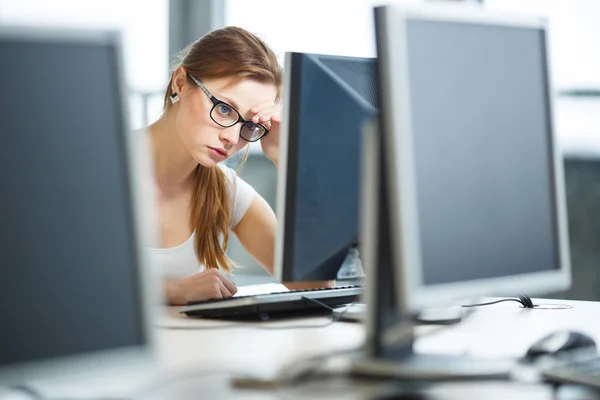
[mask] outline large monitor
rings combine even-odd
[[[12,28],[0,28],[0,85],[4,94],[0,99],[0,128],[2,144],[0,148],[0,181],[2,185],[2,208],[0,212],[2,231],[0,281],[3,305],[0,350],[0,385],[22,384],[30,380],[82,372],[100,371],[147,362],[153,358],[149,310],[153,280],[143,254],[143,244],[152,245],[151,205],[153,197],[147,196],[148,151],[140,137],[134,137],[127,128],[120,40],[117,33],[96,31]]]
[[[353,246],[357,246],[358,228],[361,131],[364,123],[378,114],[377,78],[376,59],[299,53],[286,53],[283,92],[283,112],[280,143],[276,212],[278,221],[275,260],[276,277],[281,281],[319,281],[336,279],[338,271]]]
[[[366,165],[366,199],[363,203],[363,252],[367,278],[368,327],[372,356],[378,357],[387,353],[382,339],[399,330],[409,317],[429,307],[441,307],[478,296],[515,296],[520,293],[539,294],[567,288],[570,284],[570,266],[562,160],[554,131],[546,25],[543,20],[531,17],[495,14],[478,6],[430,4],[417,6],[390,6],[377,8],[375,14],[381,101],[380,124],[366,137],[371,159]]]
[[[570,285],[570,266],[562,157],[557,145],[552,115],[552,89],[549,82],[547,32],[544,20],[493,14],[477,8],[448,7],[384,8],[378,24],[378,48],[381,65],[382,124],[389,181],[390,214],[395,253],[395,266],[402,272],[397,275],[398,303],[408,311],[441,304],[458,296],[503,295],[525,292],[535,294],[564,289]]]

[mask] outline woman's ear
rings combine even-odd
[[[172,87],[172,93],[175,93],[179,95],[183,92],[187,82],[187,73],[184,68],[180,66],[175,70],[173,74]]]

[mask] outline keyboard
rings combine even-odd
[[[543,369],[541,372],[542,377],[547,381],[557,383],[578,384],[583,385],[597,389],[600,389],[600,356],[596,352],[569,359],[562,360],[553,365]]]
[[[264,320],[275,317],[294,316],[317,312],[332,312],[329,308],[333,308],[358,301],[364,290],[364,285],[355,285],[339,286],[328,288],[294,290],[264,294],[234,297],[223,299],[215,299],[193,302],[181,307],[179,312],[192,317],[217,318],[256,318]]]

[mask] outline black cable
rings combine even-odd
[[[475,307],[491,305],[503,302],[514,301],[519,303],[525,308],[533,308],[537,306],[533,304],[532,299],[528,296],[524,294],[520,294],[517,298],[510,298],[504,299],[483,303],[463,305],[461,306],[466,308],[471,307]]]
[[[333,308],[326,304],[315,299],[312,299],[308,297],[302,296],[301,297],[302,299],[310,301],[330,311],[334,311],[334,308]]]
[[[323,324],[305,325],[297,325],[279,326],[275,327],[269,326],[264,327],[260,325],[252,325],[258,329],[272,330],[285,329],[294,329],[317,328],[321,328],[329,326],[336,322],[339,322],[350,308],[350,307],[357,302],[354,302],[347,304],[345,309],[337,315],[332,315],[331,319],[327,322]],[[330,311],[334,311],[334,309],[326,304],[317,300],[302,296],[301,298],[307,300],[311,301],[325,308]]]
[[[512,299],[504,299],[490,302],[484,303],[474,304],[466,305],[462,305],[462,307],[475,307],[491,305],[503,302],[513,301],[521,303],[520,300],[510,298]]]
[[[36,400],[46,400],[46,397],[44,396],[37,390],[32,387],[25,384],[20,384],[22,385],[16,385],[8,387],[9,390],[21,392],[27,395],[33,399]]]
[[[21,384],[8,387],[9,390],[14,391],[21,392],[27,395],[34,400],[133,400],[129,398],[115,397],[87,397],[83,398],[73,397],[75,398],[67,397],[63,397],[57,398],[45,396],[36,389],[26,384]]]

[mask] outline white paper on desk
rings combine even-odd
[[[265,284],[248,285],[242,286],[238,286],[238,292],[233,297],[244,296],[282,292],[286,292],[290,290],[283,285],[278,283],[267,283]]]

